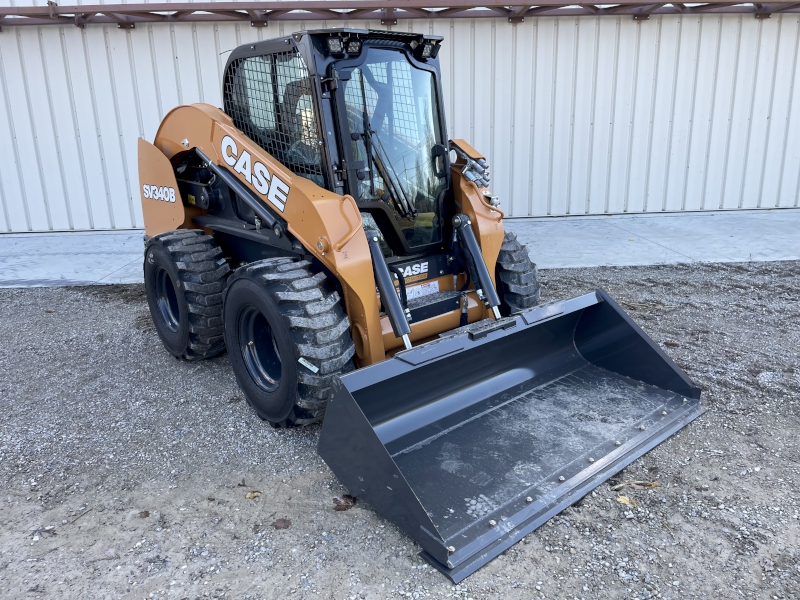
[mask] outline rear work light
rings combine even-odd
[[[346,47],[348,54],[359,54],[361,50],[362,43],[360,39],[356,38],[351,38],[347,40]]]
[[[337,36],[333,36],[326,39],[327,49],[330,54],[344,54],[344,42],[342,38]]]
[[[439,45],[429,41],[425,41],[418,44],[414,49],[414,55],[419,60],[424,60],[436,58],[439,50]]]

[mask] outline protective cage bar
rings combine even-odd
[[[324,186],[320,146],[321,132],[319,131],[313,103],[312,86],[305,63],[297,50],[288,51],[236,59],[229,64],[224,79],[225,110],[239,129],[293,172]]]
[[[768,18],[773,13],[800,12],[800,2],[792,1],[761,3],[735,3],[722,0],[697,3],[659,3],[636,0],[618,0],[610,4],[576,4],[558,0],[545,0],[537,4],[510,2],[477,2],[473,0],[453,0],[441,3],[418,0],[405,0],[397,5],[373,0],[311,0],[279,2],[227,2],[110,4],[61,6],[51,1],[42,6],[0,6],[0,26],[74,25],[83,28],[87,24],[115,24],[122,28],[133,28],[138,23],[209,22],[247,22],[256,27],[267,26],[270,20],[298,21],[307,20],[346,21],[350,19],[380,19],[383,25],[395,25],[398,19],[491,18],[505,17],[512,23],[522,22],[526,17],[545,16],[577,16],[632,15],[634,19],[646,19],[653,14],[692,14],[710,12],[753,14],[757,18]]]

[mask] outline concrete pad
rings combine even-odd
[[[630,235],[608,222],[608,218],[576,218],[518,219],[506,221],[506,227],[516,233],[520,242],[527,245],[532,259],[541,268],[564,268],[594,266],[639,266],[657,264],[672,264],[691,261],[691,257],[660,244],[656,241]]]
[[[143,253],[142,231],[138,230],[100,232],[68,232],[17,234],[0,234],[0,287],[19,287],[91,285],[111,277],[135,261],[139,263],[138,277],[133,281],[126,282],[142,281],[141,264]]]
[[[506,227],[517,233],[521,242],[528,245],[533,260],[543,269],[607,266],[639,266],[696,262],[730,262],[800,260],[800,209],[651,214],[579,217],[523,218],[506,220]],[[19,287],[132,283],[142,283],[142,230],[125,231],[0,234],[0,287]]]
[[[767,209],[763,210],[755,210],[741,211],[745,215],[749,218],[754,218],[777,221],[800,223],[800,209]],[[739,214],[739,210],[735,213],[731,212],[722,214]],[[716,215],[720,213],[712,213]]]
[[[747,213],[708,213],[685,218],[690,215],[665,216],[658,219],[641,219],[613,220],[611,224],[635,238],[640,237],[644,239],[656,241],[669,249],[689,256],[692,260],[704,262],[734,262],[792,260],[797,258],[800,251],[800,221],[792,213],[776,216],[764,217]]]
[[[542,268],[563,268],[605,266],[635,266],[689,262],[731,262],[800,260],[800,209],[783,209],[778,210],[726,211],[695,213],[670,213],[608,216],[506,219],[506,227],[516,232],[521,242],[528,245],[533,260]]]
[[[119,269],[95,282],[100,285],[111,284],[130,284],[143,282],[143,255],[137,257],[129,263]]]

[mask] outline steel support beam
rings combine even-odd
[[[70,24],[80,27],[90,24],[114,24],[124,28],[134,28],[136,23],[181,22],[248,22],[257,27],[266,26],[269,21],[321,20],[343,22],[353,19],[378,19],[385,25],[394,25],[400,19],[503,18],[515,24],[535,15],[565,16],[632,15],[634,19],[643,20],[654,14],[691,14],[705,12],[753,14],[757,18],[767,18],[774,12],[800,12],[800,4],[795,0],[765,3],[750,2],[744,3],[716,0],[691,6],[678,2],[671,4],[647,2],[640,0],[616,0],[609,4],[576,4],[563,0],[541,0],[535,5],[519,0],[494,1],[462,0],[301,0],[254,2],[188,2],[60,6],[51,0],[40,6],[0,6],[0,27],[57,25]]]

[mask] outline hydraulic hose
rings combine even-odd
[[[408,310],[407,296],[406,291],[405,278],[403,274],[399,268],[395,266],[389,266],[389,270],[394,274],[397,279],[399,283],[399,288],[401,304],[404,310]]]

